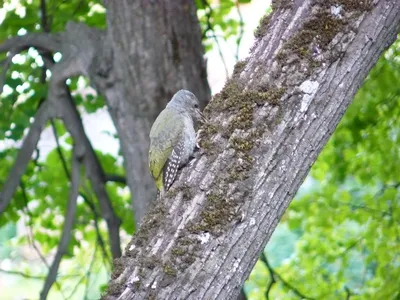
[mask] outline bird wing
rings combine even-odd
[[[179,145],[183,135],[183,130],[184,124],[182,118],[178,113],[168,109],[164,109],[156,119],[150,131],[150,142],[151,144],[149,154],[149,164],[152,175],[158,182],[161,175],[163,177],[163,170],[168,170],[168,166],[176,162],[176,157],[179,153]],[[161,182],[165,184],[165,179],[161,178]]]
[[[182,156],[184,149],[184,138],[181,138],[180,140],[173,149],[163,168],[163,183],[165,190],[168,190],[174,181],[177,174],[177,172],[181,163]]]

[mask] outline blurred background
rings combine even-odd
[[[400,299],[400,44],[399,39],[385,52],[371,72],[279,224],[263,254],[245,284],[244,291],[248,299]],[[0,299],[38,299],[58,244],[64,220],[69,184],[60,154],[70,158],[72,140],[62,123],[56,120],[43,131],[33,158],[7,211],[0,216]],[[213,95],[219,92],[230,75],[236,62],[247,57],[255,39],[254,33],[262,16],[271,12],[270,2],[265,0],[236,1],[232,0],[214,0],[197,5],[197,13],[202,30],[209,84]],[[91,218],[84,207],[84,200],[79,197],[76,221],[71,241],[59,267],[57,280],[47,299],[98,299],[105,287],[112,269],[110,250],[99,241],[107,239],[105,222],[100,218]],[[42,97],[45,93],[45,87],[33,78],[39,78],[43,62],[37,51],[31,48],[13,57],[0,100],[0,192],[7,177],[36,108],[34,99]],[[89,85],[87,78],[80,77],[67,81],[81,114],[85,130],[105,171],[123,177],[125,173],[117,133],[104,102]],[[4,0],[0,9],[0,43],[10,36],[22,35],[40,29],[38,17],[39,0]],[[104,29],[106,11],[100,1],[72,0],[68,1],[47,1],[54,31],[62,31],[69,20],[76,20]],[[134,232],[129,190],[122,181],[107,183],[107,190],[123,223],[121,228],[122,250]],[[83,187],[86,197],[96,199],[89,184]],[[57,52],[54,56],[56,62],[62,56]]]

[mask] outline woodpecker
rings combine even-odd
[[[199,107],[199,102],[196,96],[188,90],[179,90],[171,99],[164,110],[159,114],[151,128],[150,135],[149,162],[149,168],[162,198],[165,193],[173,183],[177,174],[178,169],[188,163],[190,157],[192,156],[196,146],[196,129],[198,122],[202,117]]]

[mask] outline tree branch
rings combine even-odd
[[[2,44],[0,46],[0,52],[5,52],[9,51],[15,53],[15,54],[32,47],[42,50],[46,50],[52,52],[56,52],[60,50],[61,46],[61,37],[59,34],[39,33],[32,33],[21,36],[13,37],[7,40]]]
[[[211,22],[212,16],[213,11],[210,4],[209,4],[207,0],[202,0],[203,6],[204,4],[204,9],[206,14],[206,18],[207,28],[203,33],[203,38],[204,38],[209,30],[213,31],[214,32],[213,26]],[[210,35],[214,40],[217,46],[218,52],[224,67],[226,78],[228,78],[229,74],[226,62],[223,54],[222,51],[221,45],[219,43],[218,39],[215,34]]]
[[[11,270],[8,270],[0,269],[0,272],[7,274],[13,275],[17,275],[28,279],[33,279],[42,280],[46,278],[46,276],[34,275],[27,274],[23,272]]]
[[[90,196],[90,191],[84,183],[83,187],[85,194],[80,192],[80,196],[83,198],[85,203],[93,213],[93,219],[97,237],[97,241],[102,251],[104,257],[109,265],[112,263],[107,253],[103,239],[101,235],[98,223],[99,215],[97,211],[96,207],[92,200]],[[53,120],[51,120],[51,124],[53,129],[53,133],[55,137],[56,143],[56,147],[58,154],[63,166],[64,172],[69,179],[70,175],[65,157],[62,152],[58,134]]]
[[[50,270],[50,267],[46,259],[36,244],[33,231],[33,216],[29,208],[28,203],[29,202],[27,192],[26,194],[26,189],[23,181],[20,182],[20,187],[22,191],[23,198],[25,202],[25,209],[29,219],[28,230],[28,239],[29,243],[48,270]],[[56,281],[55,283],[57,288],[59,291],[63,299],[67,299],[66,298],[59,283]]]
[[[237,43],[235,55],[236,63],[239,59],[239,56],[240,46],[244,33],[244,23],[242,14],[240,9],[240,5],[238,0],[236,0],[235,3],[236,8],[239,19],[239,33],[237,39]]]
[[[85,133],[78,113],[73,103],[70,93],[66,87],[65,80],[76,75],[87,74],[88,69],[97,50],[93,45],[104,32],[90,28],[86,25],[69,22],[65,32],[57,35],[45,33],[39,34],[31,34],[10,39],[0,45],[0,51],[12,51],[5,62],[5,73],[12,57],[12,54],[30,47],[36,47],[42,56],[46,66],[52,73],[49,84],[47,99],[40,107],[40,112],[46,109],[53,113],[46,115],[43,126],[49,118],[58,117],[63,118],[67,128],[74,139],[77,155],[83,158],[83,163],[94,190],[99,200],[102,214],[107,223],[111,250],[114,258],[121,256],[119,228],[121,222],[115,214],[105,188],[105,182],[103,171],[91,145]],[[34,135],[37,121],[41,120],[39,112],[32,127],[20,151],[15,165],[9,177],[11,184],[7,182],[0,196],[0,213],[6,208],[10,200],[31,156],[32,152],[28,156],[24,148],[31,148],[31,136],[36,137],[35,146],[40,136],[40,132]],[[46,2],[41,0],[41,23],[44,31],[50,30],[46,9]],[[109,261],[105,247],[98,227],[97,220],[95,220],[96,233],[105,258]],[[56,65],[50,53],[61,50],[63,56],[62,60]],[[47,284],[44,289],[45,295],[53,282],[49,275]],[[61,154],[58,140],[56,135],[57,151]],[[88,206],[97,214],[94,204]],[[64,160],[63,167],[68,175],[68,170]],[[56,272],[53,268],[49,273]],[[85,203],[90,203],[86,197]],[[63,110],[68,107],[67,113]]]
[[[42,131],[46,123],[50,118],[53,114],[53,113],[48,102],[44,102],[39,108],[35,116],[34,121],[31,126],[27,135],[24,139],[21,147],[19,151],[15,162],[6,181],[3,186],[3,189],[0,193],[0,214],[4,212],[11,200],[14,193],[20,182],[21,177],[24,173],[38,142]]]
[[[94,263],[96,259],[97,245],[96,245],[91,262],[89,266],[88,270],[86,274],[86,280],[87,278],[86,285],[84,295],[84,300],[88,299],[88,296],[90,284],[90,280],[92,268]]]
[[[61,161],[63,168],[65,175],[66,173],[67,178],[70,178],[70,174],[68,169],[67,162],[62,152],[61,143],[60,145],[59,137],[54,120],[55,119],[51,119],[50,121],[54,137],[55,137],[56,145],[56,150]]]
[[[346,296],[346,300],[350,300],[350,299],[353,294],[350,289],[346,286],[345,285]]]
[[[87,72],[85,65],[79,57],[74,56],[74,52],[68,52],[59,63],[53,65],[51,69],[52,75],[49,85],[48,100],[55,108],[58,116],[62,118],[66,127],[76,144],[76,150],[79,156],[83,157],[82,161],[88,177],[91,182],[94,191],[99,201],[101,210],[102,217],[106,220],[113,259],[121,256],[119,228],[121,223],[120,219],[116,216],[105,188],[105,178],[103,170],[84,130],[80,116],[75,106],[71,95],[65,83],[67,78]],[[80,24],[69,23],[67,27],[72,31],[75,32],[81,28]],[[85,27],[81,30],[90,30]]]
[[[40,259],[46,267],[48,270],[50,267],[46,259],[37,246],[35,242],[35,240],[33,230],[33,217],[32,213],[29,208],[28,203],[28,195],[27,195],[25,186],[23,181],[20,181],[20,186],[25,204],[25,212],[29,219],[28,224],[28,240],[30,244],[37,254]]]
[[[97,241],[99,244],[103,254],[103,257],[108,264],[108,266],[111,262],[108,255],[107,251],[105,247],[105,244],[101,235],[98,223],[99,214],[98,216],[97,210],[93,202],[88,196],[90,193],[89,189],[85,186],[87,185],[83,183],[83,187],[87,195],[80,193],[86,204],[91,210],[93,214],[94,220],[93,218],[97,237]],[[55,124],[53,119],[51,119],[51,123],[54,136],[55,136],[56,146],[57,151],[63,166],[64,172],[69,179],[70,175],[67,165],[66,160],[62,152],[58,134],[56,128]],[[44,0],[41,0],[42,18],[42,25],[45,31],[49,31],[48,24],[46,17],[46,4]],[[47,65],[50,67],[54,65],[54,61],[51,56],[49,58],[49,53],[46,52],[41,55],[47,58]],[[71,98],[70,94],[68,91],[69,98]]]
[[[128,184],[127,183],[126,178],[123,176],[118,175],[114,174],[106,174],[105,176],[105,180],[108,182],[115,182],[120,183],[124,185]]]
[[[112,265],[112,261],[109,256],[106,249],[104,241],[101,234],[98,222],[99,216],[99,215],[95,206],[93,202],[89,197],[82,193],[81,195],[93,214],[93,218],[95,230],[96,231],[97,241],[103,255],[103,259],[105,260],[106,264],[104,264],[106,268],[110,269],[111,265]],[[86,191],[86,193],[90,192],[86,189],[85,185],[84,188]]]
[[[42,275],[33,275],[22,272],[21,271],[9,270],[0,269],[0,272],[6,274],[20,276],[29,279],[42,280],[46,279],[46,276]],[[67,275],[65,276],[61,276],[64,278],[78,277],[78,275]],[[65,300],[65,297],[64,298]]]
[[[40,294],[40,299],[45,300],[51,287],[56,280],[57,274],[58,269],[62,258],[66,252],[69,244],[75,219],[76,210],[77,206],[77,199],[79,194],[80,174],[80,158],[74,147],[72,158],[71,179],[71,183],[70,194],[64,220],[64,225],[58,248],[54,259],[51,266],[48,274],[43,288]]]
[[[47,33],[48,33],[51,31],[50,24],[48,21],[47,12],[47,8],[46,1],[44,0],[40,0],[40,4],[41,20],[41,26],[43,31]]]
[[[185,168],[169,192],[155,204],[126,248],[125,256],[116,262],[106,299],[236,299],[242,285],[309,170],[336,127],[362,82],[385,48],[395,40],[400,26],[400,2],[395,0],[376,0],[372,6],[364,2],[353,6],[343,6],[340,16],[334,15],[328,2],[319,0],[279,1],[269,19],[268,29],[261,30],[250,56],[205,109],[210,124],[203,125],[202,152]]]
[[[267,287],[265,294],[267,300],[271,299],[270,298],[269,295],[270,291],[275,283],[276,283],[275,274],[274,270],[271,267],[264,252],[265,251],[263,251],[260,257],[260,260],[264,263],[267,268],[269,272],[270,278],[271,279]]]
[[[267,300],[271,298],[269,298],[269,293],[274,283],[276,283],[276,277],[280,281],[297,296],[301,299],[315,300],[314,299],[303,294],[296,288],[281,277],[272,267],[269,263],[264,251],[263,251],[260,257],[260,260],[264,263],[268,270],[271,278],[271,281],[268,286],[266,292],[266,296]]]
[[[83,163],[95,193],[99,200],[101,209],[101,213],[107,224],[111,249],[114,259],[121,256],[119,228],[121,222],[114,212],[109,198],[105,189],[105,177],[102,168],[86,135],[78,112],[74,104],[70,93],[65,84],[65,80],[69,78],[83,73],[87,73],[87,69],[91,62],[90,57],[94,51],[93,47],[84,53],[76,53],[80,48],[72,47],[69,43],[70,38],[69,35],[73,33],[90,43],[90,38],[94,39],[100,32],[83,25],[70,22],[67,26],[67,31],[63,37],[61,48],[65,50],[63,53],[63,58],[60,62],[55,64],[52,58],[48,63],[47,67],[51,69],[52,75],[50,80],[47,101],[49,106],[56,111],[56,115],[62,118],[67,129],[73,138],[76,144],[78,155],[83,157]],[[2,200],[3,196],[0,194],[0,214],[6,206]],[[4,187],[11,191],[5,195],[11,197],[14,192],[7,185]],[[50,35],[41,34],[36,36],[40,39],[48,38]],[[28,39],[19,40],[14,40],[26,43]],[[7,42],[0,47],[6,48]],[[50,51],[55,49],[50,48],[44,48]],[[46,121],[53,116],[49,115]],[[30,155],[26,162],[27,164],[31,155]],[[14,44],[9,41],[8,44]],[[20,176],[23,174],[24,168]]]
[[[86,279],[86,283],[85,293],[89,284],[91,271],[95,260],[97,249],[97,244],[95,245],[95,249],[94,251],[88,268],[84,275],[82,276],[81,277],[76,284],[67,298],[67,299],[71,299],[78,289],[81,283]],[[86,298],[85,296],[84,300]]]
[[[207,81],[205,62],[201,42],[201,32],[196,15],[196,7],[194,1],[180,0],[157,2],[157,5],[137,5],[131,1],[104,1],[107,11],[107,35],[96,49],[97,58],[90,71],[90,81],[95,83],[99,91],[106,99],[111,117],[117,129],[124,160],[128,185],[131,192],[132,206],[137,229],[148,209],[149,204],[156,199],[156,188],[149,172],[147,163],[150,127],[158,113],[178,89],[185,88],[192,91],[197,97],[202,108],[209,101],[210,91]],[[145,15],[152,22],[145,22],[140,18],[130,18],[131,14]],[[160,64],[164,66],[162,70],[156,67]],[[150,72],[138,72],[138,70],[147,70]],[[154,72],[150,70],[154,70],[158,75],[154,78]],[[155,47],[145,47],[151,44]]]
[[[105,188],[105,176],[102,168],[96,156],[89,140],[85,133],[79,114],[68,93],[59,103],[60,107],[62,107],[62,118],[66,127],[73,139],[77,142],[83,157],[83,162],[88,177],[91,182],[94,191],[99,201],[101,213],[107,224],[111,249],[113,258],[117,258],[121,256],[120,240],[119,229],[121,222],[115,213]]]

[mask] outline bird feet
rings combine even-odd
[[[193,151],[197,151],[201,149],[200,144],[200,140],[201,140],[200,138],[201,132],[204,130],[200,129],[196,134],[196,139],[195,150]]]

